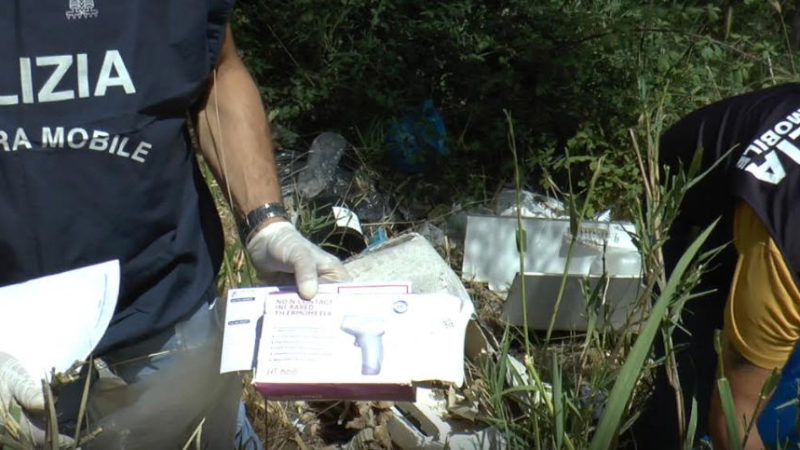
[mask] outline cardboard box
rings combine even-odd
[[[563,297],[554,321],[553,330],[565,330],[586,331],[588,323],[588,312],[592,307],[597,313],[597,325],[608,323],[615,328],[622,328],[637,310],[637,301],[642,291],[640,277],[624,276],[605,277],[599,276],[567,275]],[[518,274],[512,283],[501,317],[512,325],[524,325],[523,304],[527,305],[527,324],[534,329],[544,330],[548,329],[555,307],[562,281],[563,275],[532,273],[525,272],[525,291],[522,290],[522,278]],[[595,304],[588,304],[594,293]]]
[[[586,221],[582,223],[572,249],[572,255],[568,258],[572,236],[569,219],[522,218],[522,225],[526,239],[526,252],[524,256],[524,272],[551,274],[600,275],[604,272],[610,276],[640,276],[641,268],[640,256],[630,234],[634,231],[633,225],[625,222],[606,222]],[[517,217],[468,215],[461,279],[488,283],[493,290],[507,291],[516,274],[520,271],[520,260],[516,242],[518,224]]]
[[[447,294],[408,294],[408,285],[377,284],[359,285],[326,285],[312,300],[303,300],[294,292],[267,287],[261,288],[231,289],[228,296],[221,371],[254,370],[254,386],[268,399],[414,400],[414,383],[438,379],[458,385],[463,383],[464,332],[473,311],[472,303]]]
[[[536,329],[548,329],[563,277],[567,276],[564,294],[553,327],[559,330],[585,330],[587,325],[587,290],[591,291],[599,281],[603,281],[602,307],[607,311],[600,318],[608,318],[613,326],[621,326],[633,311],[640,292],[641,268],[640,255],[631,237],[635,227],[629,222],[612,222],[582,221],[575,237],[568,219],[534,218],[522,218],[521,223],[527,245],[523,259],[526,287],[524,295],[527,307],[528,325]],[[468,216],[462,279],[489,283],[490,289],[509,293],[502,317],[514,325],[523,325],[522,309],[523,299],[520,276],[520,257],[517,247],[518,221],[516,217],[502,216]]]

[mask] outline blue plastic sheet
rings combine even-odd
[[[442,116],[435,107],[432,100],[428,99],[423,103],[422,107],[411,111],[398,121],[392,123],[387,133],[386,142],[387,156],[394,167],[404,173],[411,174],[419,173],[432,167],[437,159],[448,154],[446,143],[447,134]]]

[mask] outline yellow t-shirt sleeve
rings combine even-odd
[[[779,249],[752,208],[740,201],[736,208],[734,223],[734,242],[739,256],[725,311],[723,337],[746,359],[755,365],[766,369],[783,368],[800,336],[800,293]]]

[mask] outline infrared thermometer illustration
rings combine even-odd
[[[383,356],[383,348],[382,337],[385,332],[385,327],[384,320],[378,317],[370,316],[346,315],[343,319],[340,326],[341,330],[355,337],[355,345],[361,348],[362,358],[362,369],[361,373],[364,375],[376,375],[380,373]]]

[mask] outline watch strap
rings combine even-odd
[[[240,224],[239,230],[242,241],[245,246],[252,232],[260,226],[266,220],[277,217],[282,218],[288,221],[289,217],[285,207],[280,203],[265,203],[255,208],[246,214],[243,223]]]

